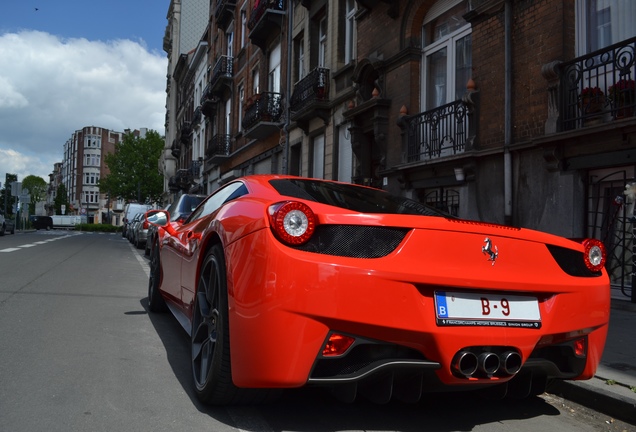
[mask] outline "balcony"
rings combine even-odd
[[[222,162],[228,158],[230,154],[231,144],[231,135],[219,134],[221,135],[216,135],[209,140],[206,149],[206,164],[218,164]]]
[[[249,37],[253,44],[259,47],[266,52],[266,45],[268,38],[276,34],[280,34],[283,18],[286,13],[286,7],[285,0],[261,0],[255,8],[253,9],[248,21]]]
[[[202,116],[201,106],[198,106],[195,110],[193,114],[192,122],[192,127],[196,127],[200,124]]]
[[[465,101],[456,101],[416,115],[403,117],[401,126],[405,129],[407,153],[407,163],[435,160],[449,156],[461,154],[471,147],[476,133],[476,126],[469,123],[468,106]]]
[[[173,157],[178,158],[180,158],[179,157],[181,153],[181,146],[179,141],[175,139],[172,144],[171,147],[171,153]]]
[[[542,73],[549,83],[549,105],[548,120],[546,124],[546,133],[569,131],[628,118],[634,118],[636,110],[636,87],[635,83],[636,73],[636,38],[632,38],[567,62],[555,62],[544,66]]]
[[[207,87],[209,94],[215,96],[221,96],[221,94],[225,88],[231,88],[233,75],[233,57],[223,55],[218,60],[213,68],[209,86]]]
[[[183,123],[180,129],[180,143],[184,144],[185,145],[191,143],[192,128],[190,122],[183,122]]]
[[[204,90],[201,97],[200,101],[201,113],[207,117],[213,117],[216,113],[218,106],[219,99],[211,92],[211,84],[208,84]]]
[[[214,15],[216,20],[217,27],[223,28],[227,25],[234,15],[234,13],[236,6],[236,0],[216,0],[216,7],[214,11]]]
[[[280,93],[265,92],[256,95],[254,100],[248,105],[242,121],[242,126],[245,131],[244,135],[249,138],[258,139],[264,139],[268,137],[272,134],[279,131],[282,114],[282,98]]]
[[[325,68],[316,68],[296,84],[290,100],[291,120],[296,121],[300,128],[307,133],[310,120],[316,117],[322,118],[325,123],[328,122],[330,111],[329,96],[330,70]]]

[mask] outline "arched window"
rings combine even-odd
[[[466,90],[466,85],[472,74],[472,52],[471,29],[470,24],[463,19],[463,15],[468,12],[468,0],[440,0],[431,7],[424,21],[422,37],[423,54],[422,87],[423,94],[421,99],[424,106],[424,111],[432,109],[453,101],[460,99]]]

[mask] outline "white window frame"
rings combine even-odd
[[[427,46],[424,46],[424,27],[422,30],[422,43],[424,47],[422,51],[422,69],[421,74],[422,78],[421,87],[421,102],[423,111],[429,110],[445,104],[455,100],[456,60],[456,43],[461,39],[472,34],[472,29],[469,23],[460,29],[434,42]],[[433,106],[429,106],[427,95],[428,84],[429,80],[428,65],[428,57],[433,54],[445,48],[447,49],[446,66],[446,77],[445,88],[443,91],[443,98],[440,96]]]
[[[345,44],[344,49],[345,59],[345,64],[349,64],[356,58],[357,32],[355,17],[357,10],[357,6],[355,0],[345,0]]]
[[[281,89],[281,60],[282,48],[280,42],[274,46],[270,52],[269,59],[268,87],[268,91],[275,93],[280,93]]]
[[[318,67],[326,67],[327,43],[327,21],[326,16],[320,19],[318,27],[319,34],[318,45]]]
[[[313,178],[324,179],[325,152],[325,134],[321,134],[314,137],[312,141],[312,174],[311,172]]]
[[[598,34],[598,29],[588,29],[589,21],[589,9],[594,6],[594,2],[589,0],[576,0],[576,44],[577,56],[582,56],[592,52],[597,49],[601,49],[614,43],[636,36],[636,2],[630,1],[627,2],[619,0],[595,0],[597,6],[597,11],[609,8],[609,23],[605,23],[604,27],[609,27],[610,36],[608,41],[600,41],[594,44],[588,38]]]

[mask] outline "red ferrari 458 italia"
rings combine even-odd
[[[152,252],[148,298],[150,311],[171,310],[191,337],[193,379],[198,397],[210,405],[250,403],[269,397],[271,389],[326,385],[341,399],[351,401],[359,394],[379,403],[391,400],[417,401],[423,392],[491,388],[494,393],[521,396],[542,393],[552,379],[589,379],[594,375],[603,351],[609,322],[610,296],[603,243],[593,239],[573,240],[531,230],[455,218],[418,202],[368,187],[314,179],[274,175],[245,177],[230,182],[206,198],[183,224],[171,224],[167,211],[156,209],[145,214],[148,221],[164,231]]]

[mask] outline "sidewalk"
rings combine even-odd
[[[617,419],[636,425],[636,303],[632,303],[628,297],[618,291],[612,293],[612,303],[610,317],[610,324],[604,353],[597,371],[595,378],[587,381],[567,381],[555,383],[549,388],[549,392],[598,411]]]

